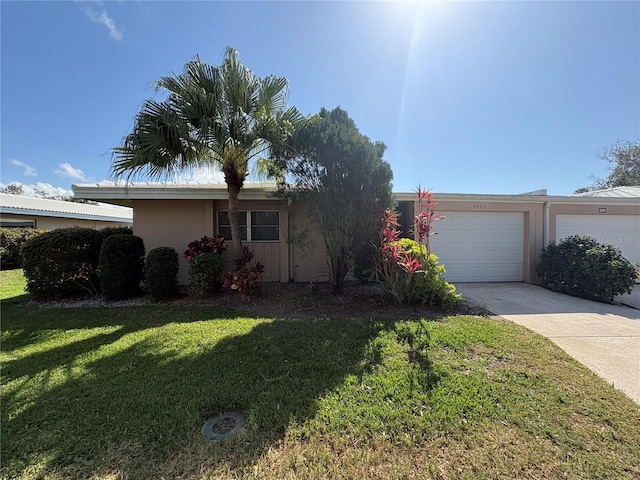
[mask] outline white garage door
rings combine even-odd
[[[439,257],[440,263],[444,264],[447,271],[445,278],[452,282],[518,281],[523,281],[524,221],[524,215],[520,213],[445,213],[446,218],[436,222],[434,230],[438,233],[431,237],[431,251]]]
[[[559,240],[572,235],[581,234],[589,235],[601,243],[608,243],[620,248],[624,257],[632,263],[640,262],[640,215],[610,215],[603,214],[599,215],[556,215],[556,239]]]

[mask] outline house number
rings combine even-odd
[[[476,209],[485,209],[487,208],[486,204],[473,204],[473,208]]]

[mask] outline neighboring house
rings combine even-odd
[[[107,227],[132,226],[133,220],[133,209],[120,206],[102,204],[94,205],[81,203],[17,195],[0,193],[0,226],[4,228],[17,227],[34,228],[46,230],[67,227],[85,227],[99,229]]]
[[[579,233],[589,234],[618,246],[632,263],[640,262],[640,196],[637,192],[629,196],[549,196],[543,190],[519,195],[434,194],[438,213],[447,216],[435,224],[436,234],[430,240],[431,249],[445,266],[447,279],[453,282],[537,282],[536,263],[541,250],[548,242]],[[124,185],[113,184],[73,185],[76,197],[132,206],[135,214],[134,233],[144,239],[147,251],[158,246],[172,246],[182,255],[188,243],[205,235],[229,234],[226,184],[193,184],[143,183]],[[298,241],[289,241],[313,225],[302,207],[289,205],[274,196],[275,188],[272,184],[247,184],[240,194],[244,243],[255,250],[255,259],[266,265],[265,280],[285,282],[290,280],[302,282],[327,280],[327,269],[322,239],[314,229],[306,239],[306,248]],[[396,199],[405,225],[412,224],[416,193],[396,193]],[[181,260],[180,281],[186,283],[186,262]]]

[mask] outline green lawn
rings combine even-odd
[[[36,309],[5,300],[22,292],[17,288],[5,288],[11,273],[2,272],[2,459],[0,472],[4,478],[62,479],[347,478],[541,478],[638,478],[640,474],[640,407],[543,338],[509,322],[473,317],[451,317],[434,321],[387,321],[360,319],[245,318],[210,307],[157,306],[118,308]],[[200,435],[200,427],[210,415],[226,409],[241,409],[249,420],[239,436],[218,444]]]

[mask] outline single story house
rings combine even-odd
[[[100,204],[96,205],[26,196],[0,193],[0,226],[4,228],[34,228],[46,230],[67,227],[84,227],[98,229],[107,227],[132,226],[133,220],[133,209],[114,205]]]
[[[434,193],[438,213],[446,216],[435,224],[436,235],[431,238],[431,249],[445,266],[447,280],[454,282],[519,282],[536,283],[536,262],[542,248],[550,242],[575,234],[590,234],[599,241],[615,244],[632,263],[640,263],[640,188],[636,187],[623,188],[572,196],[550,196],[543,190],[526,194],[510,195]],[[129,206],[133,207],[134,233],[144,239],[147,251],[159,246],[172,246],[181,254],[190,242],[204,236],[223,234],[228,238],[230,232],[227,213],[227,190],[225,184],[136,183],[132,184],[101,183],[72,185],[76,197]],[[297,282],[322,281],[328,279],[323,243],[302,207],[289,204],[274,196],[275,186],[271,184],[248,183],[239,195],[243,241],[255,251],[255,259],[266,265],[264,281]],[[398,209],[405,224],[412,224],[417,197],[415,193],[396,193]],[[187,263],[181,259],[180,282],[186,282]],[[291,241],[310,228],[311,234],[305,242]]]

